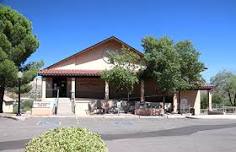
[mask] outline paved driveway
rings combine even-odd
[[[72,118],[31,118],[24,121],[17,121],[9,119],[0,118],[0,151],[12,152],[23,151],[24,145],[30,139],[51,128],[75,126],[84,127],[88,128],[101,134],[108,146],[110,152],[140,152],[144,151],[153,152],[166,152],[170,151],[181,152],[185,151],[198,152],[212,152],[210,151],[219,152],[225,151],[230,152],[236,152],[236,120],[207,120],[185,119],[143,119],[133,118],[131,119],[127,118],[123,119],[95,118],[78,118],[80,119]]]

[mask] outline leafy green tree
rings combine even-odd
[[[233,76],[228,79],[230,80],[227,80],[226,86],[226,90],[228,94],[229,100],[231,104],[231,105],[236,106],[236,75],[233,75]]]
[[[200,73],[204,70],[204,65],[198,59],[200,54],[193,46],[191,42],[187,41],[181,41],[175,44],[171,39],[165,37],[158,39],[151,37],[147,37],[142,40],[142,45],[144,49],[145,56],[144,56],[146,68],[143,74],[154,79],[164,95],[169,93],[173,93],[179,90],[183,90],[197,87],[202,84],[203,80]],[[162,100],[165,102],[165,95]]]
[[[131,50],[127,48],[124,47],[120,50],[112,51],[108,51],[108,56],[107,54],[108,59],[108,61],[113,67],[109,70],[104,70],[102,73],[101,78],[106,81],[113,86],[115,86],[115,87],[117,91],[125,89],[128,93],[128,101],[129,99],[129,95],[132,91],[135,84],[138,83],[139,79],[138,78],[138,70],[140,70],[140,56]]]
[[[215,92],[212,96],[212,104],[213,106],[217,105],[218,106],[222,106],[223,100],[222,96],[218,94],[215,94]],[[208,107],[208,96],[206,92],[205,93],[201,93],[201,109],[207,109]]]
[[[146,67],[145,72],[147,77],[150,77],[154,79],[159,87],[163,94],[167,94],[171,92],[175,92],[179,87],[181,83],[182,84],[180,68],[180,57],[176,50],[175,49],[174,42],[168,38],[166,37],[160,38],[159,40],[152,37],[147,37],[142,40],[142,47],[143,45],[145,55],[144,56]],[[163,97],[164,103],[165,101],[165,97]]]
[[[223,101],[227,100],[232,106],[236,106],[236,75],[235,75],[231,72],[225,70],[218,73],[213,77],[211,79],[211,84],[213,84],[215,86],[214,93],[223,98],[225,99]]]
[[[200,53],[195,49],[190,41],[180,41],[175,44],[175,48],[180,58],[180,66],[181,78],[183,83],[180,87],[179,89],[188,89],[197,88],[197,87],[202,85],[204,81],[201,75],[201,72],[203,72],[205,67],[203,63],[199,61],[199,59]]]
[[[8,7],[0,5],[0,10],[0,113],[3,113],[2,106],[4,93],[7,88],[12,88],[16,87],[17,83],[17,71],[23,71],[22,86],[22,91],[28,91],[29,86],[28,83],[33,80],[33,79],[37,74],[37,70],[42,66],[43,62],[34,62],[26,64],[26,60],[30,57],[32,53],[34,53],[39,46],[39,43],[35,35],[33,35],[31,22],[22,15],[16,11]]]

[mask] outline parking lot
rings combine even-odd
[[[181,119],[168,119],[146,118],[77,118],[73,117],[63,118],[53,117],[49,118],[45,117],[37,117],[33,118],[30,118],[23,121],[18,121],[4,118],[0,118],[0,151],[11,152],[24,151],[24,144],[32,138],[49,129],[60,127],[68,127],[72,126],[77,127],[83,127],[91,129],[93,131],[100,133],[108,146],[110,152],[140,152],[144,151],[153,152],[165,152],[172,151],[179,152],[188,151],[197,152],[202,151],[206,152],[210,151],[219,152],[225,151],[230,152],[235,152],[236,146],[235,142],[236,140],[236,120],[212,120],[190,119],[183,118]]]

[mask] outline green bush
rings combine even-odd
[[[23,107],[22,111],[24,112],[29,111],[32,109],[33,104],[33,100],[26,100],[22,102],[22,109]]]
[[[27,111],[31,111],[33,104],[33,100],[21,100],[21,112],[24,113]],[[17,113],[18,111],[18,101],[15,101],[17,102],[13,104],[13,113]]]
[[[106,146],[104,142],[98,134],[91,132],[90,131],[86,129],[76,128],[58,128],[46,132],[38,137],[33,139],[26,145],[25,152],[77,152],[106,152],[108,151]]]

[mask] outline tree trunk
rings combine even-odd
[[[234,105],[232,101],[230,92],[228,92],[228,94],[229,100],[232,106]]]
[[[178,96],[178,103],[177,101],[178,105],[178,110],[179,108],[178,112],[180,115],[180,109],[181,111],[180,107],[181,99],[181,91],[179,89]]]
[[[234,106],[236,106],[236,92],[234,95]]]
[[[3,113],[3,100],[5,87],[4,86],[0,86],[0,113]]]
[[[164,94],[163,99],[163,108],[165,111],[165,107],[166,97]]]
[[[129,100],[130,94],[128,90],[127,99],[129,103]]]

